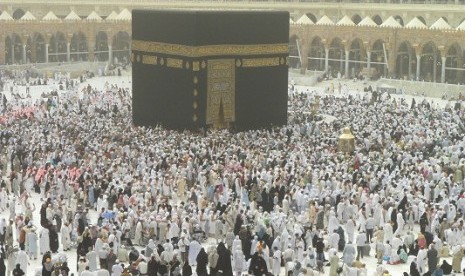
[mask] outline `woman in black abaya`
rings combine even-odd
[[[231,259],[231,255],[230,251],[226,248],[223,242],[220,242],[217,248],[217,251],[219,256],[217,264],[217,271],[219,272],[221,271],[223,276],[233,276],[232,270]]]

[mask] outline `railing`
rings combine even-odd
[[[49,70],[52,71],[60,71],[60,68],[63,72],[65,70],[64,68],[71,66],[76,66],[83,65],[84,70],[85,69],[91,65],[94,66],[104,66],[109,63],[107,62],[109,61],[97,61],[93,62],[87,61],[74,61],[70,62],[60,62],[38,63],[28,63],[24,64],[4,65],[0,65],[0,70],[21,70],[33,68],[35,69],[54,68]]]
[[[388,79],[382,78],[379,80],[379,84],[386,84],[390,85],[399,89],[403,89],[406,94],[415,95],[423,95],[431,97],[441,98],[444,96],[448,99],[453,98],[457,98],[460,94],[465,95],[465,85],[453,84],[441,83],[418,81],[403,80],[393,79]]]
[[[175,2],[184,3],[188,2],[193,3],[265,3],[263,2],[272,3],[320,3],[353,4],[376,3],[397,5],[408,4],[414,4],[453,5],[461,5],[465,4],[465,0],[288,0],[290,1],[284,0],[174,0],[172,1],[160,0],[85,0],[79,0],[72,3],[75,5],[83,4],[98,5],[103,5],[128,6],[140,4],[150,4],[177,3]],[[43,4],[43,0],[2,0],[2,4],[12,4],[16,5],[21,4]],[[67,0],[47,0],[47,4],[59,4],[68,5],[71,3]]]

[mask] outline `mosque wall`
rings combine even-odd
[[[79,61],[107,60],[111,57],[116,57],[122,59],[128,59],[130,54],[131,28],[130,23],[124,22],[91,22],[87,21],[73,22],[48,22],[36,21],[32,22],[16,21],[3,23],[0,32],[0,53],[0,64],[13,64]]]
[[[314,24],[291,24],[290,33],[290,67],[299,68],[303,71],[308,70],[339,72],[347,77],[355,77],[360,72],[376,71],[378,76],[385,76],[394,78],[437,82],[458,83],[464,82],[465,63],[463,58],[465,43],[465,31],[458,29],[464,13],[444,12],[444,20],[450,24],[450,28],[441,30],[430,29],[431,24],[437,21],[438,17],[430,11],[408,10],[391,10],[380,12],[378,18],[375,10],[365,9],[354,10],[349,5],[341,10],[355,23],[368,16],[378,23],[384,22],[393,14],[399,24],[405,25],[415,16],[426,25],[424,29],[415,29],[403,27],[396,28],[375,26],[364,26],[320,25],[316,24],[325,14],[335,23],[342,15],[332,15],[332,9],[315,11],[306,14]],[[67,21],[60,19],[56,21],[33,20],[29,21],[18,20],[2,21],[0,33],[0,64],[10,64],[79,61],[106,60],[115,58],[129,60],[131,35],[131,21],[110,21],[106,20],[92,21],[85,19],[77,21]],[[301,10],[293,10],[294,20],[301,14]]]
[[[416,1],[423,4],[408,4],[412,1],[396,1],[404,3],[392,3],[395,1],[365,1],[361,3],[351,3],[351,1],[318,1],[257,1],[241,1],[230,0],[226,1],[214,1],[215,8],[222,9],[263,9],[288,10],[293,18],[297,19],[304,14],[311,14],[318,19],[324,15],[328,16],[332,19],[340,19],[344,14],[352,18],[357,16],[362,18],[366,16],[377,17],[384,20],[391,16],[398,18],[405,23],[416,17],[421,17],[428,26],[440,17],[444,17],[452,25],[458,26],[465,18],[465,5],[460,4],[456,5],[442,1],[441,4],[427,4],[423,1]],[[114,11],[118,12],[125,8],[131,9],[136,8],[165,8],[169,7],[196,8],[211,8],[212,2],[206,1],[184,1],[180,0],[170,1],[151,1],[147,0],[129,1],[76,1],[71,4],[63,1],[57,1],[47,2],[35,0],[4,0],[0,6],[0,11],[7,11],[12,15],[19,10],[26,11],[34,11],[38,18],[42,18],[48,11],[52,11],[58,16],[65,16],[72,10],[76,11],[80,16],[85,16],[94,10],[103,17]]]
[[[465,32],[460,30],[442,30],[418,29],[348,26],[292,25],[290,33],[290,44],[291,66],[303,68],[309,70],[341,72],[344,76],[352,78],[365,69],[375,68],[380,75],[394,78],[454,83],[463,82],[464,63],[463,54],[465,43]],[[296,58],[298,53],[301,58]]]

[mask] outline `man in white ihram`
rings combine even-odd
[[[113,266],[111,270],[112,271],[112,275],[115,276],[121,276],[124,269],[123,268],[119,262],[118,258]]]

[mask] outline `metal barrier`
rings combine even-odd
[[[418,81],[403,80],[393,79],[388,79],[382,78],[377,82],[380,84],[387,84],[402,90],[407,94],[414,95],[424,95],[430,97],[442,98],[444,97],[448,99],[453,98],[458,98],[460,94],[465,96],[465,85],[452,84]]]
[[[425,4],[442,5],[464,5],[465,0],[287,0],[214,0],[175,0],[171,1],[157,0],[117,0],[113,1],[109,0],[79,0],[74,4],[105,4],[118,6],[127,6],[133,4],[140,4],[173,3],[179,2],[182,3],[189,2],[193,3],[197,2],[202,3],[208,2],[213,3],[261,3],[265,2],[270,3],[333,3],[342,4],[346,3],[361,4],[365,3],[388,4],[410,4],[421,5]],[[2,0],[2,3],[7,5],[10,4],[25,4],[44,3],[40,0]],[[47,4],[58,4],[69,5],[69,1],[65,0],[47,0]]]

